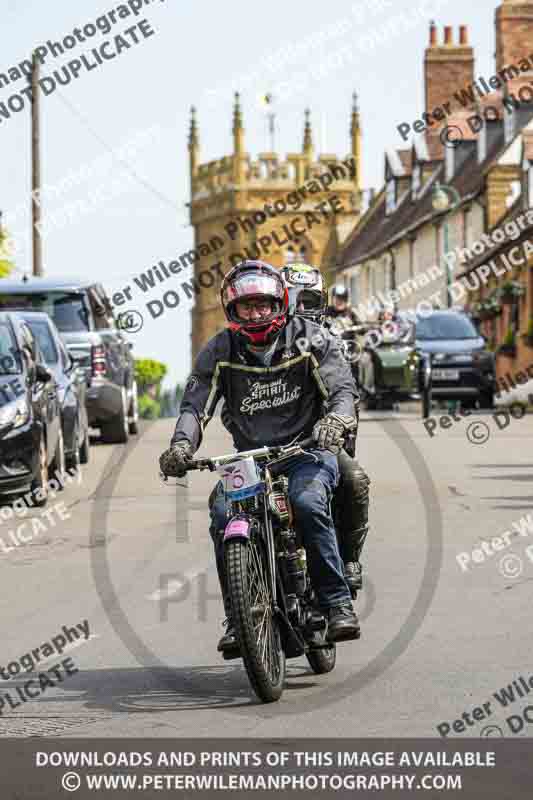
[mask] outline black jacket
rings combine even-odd
[[[301,433],[303,439],[311,435],[314,425],[325,410],[355,417],[359,402],[359,397],[338,339],[312,321],[296,316],[288,322],[278,336],[270,367],[262,366],[244,344],[241,337],[227,329],[214,336],[200,352],[186,386],[172,443],[186,438],[195,450],[200,446],[204,429],[211,418],[219,400],[224,398],[235,446],[240,451],[260,446],[286,445]]]

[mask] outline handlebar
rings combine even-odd
[[[293,455],[317,444],[311,435],[302,441],[283,446],[264,447],[251,450],[234,453],[217,457],[207,458],[192,460],[184,466],[185,472],[200,470],[204,470],[215,471],[218,466],[226,462],[228,463],[233,461],[251,456],[257,459],[279,458],[285,456]],[[172,473],[160,473],[166,481],[166,477],[180,477],[170,474]]]

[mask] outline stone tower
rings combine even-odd
[[[194,230],[194,277],[196,292],[192,314],[192,353],[193,359],[205,342],[226,324],[219,296],[221,276],[243,258],[259,258],[280,267],[289,260],[300,257],[326,271],[333,271],[339,245],[343,243],[355,225],[361,213],[360,165],[361,157],[361,134],[356,97],[354,93],[350,127],[351,143],[350,153],[342,160],[331,154],[322,154],[315,158],[310,112],[306,110],[302,152],[290,154],[282,161],[275,152],[260,153],[254,162],[245,150],[243,121],[239,97],[236,93],[233,112],[233,154],[204,164],[199,164],[199,136],[194,107],[191,114],[189,141],[191,194],[190,217]]]

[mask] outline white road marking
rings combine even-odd
[[[163,598],[167,598],[179,592],[183,587],[197,579],[200,575],[207,572],[207,567],[196,568],[187,572],[182,576],[182,580],[169,580],[165,588],[161,588],[146,596],[147,599],[158,603]]]

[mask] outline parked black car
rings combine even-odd
[[[63,476],[65,468],[60,405],[57,384],[51,372],[47,367],[37,342],[26,322],[18,314],[0,312],[0,495],[11,495],[29,491],[34,492],[33,503],[40,506],[46,504],[48,492],[48,481],[56,471]]]
[[[25,310],[20,312],[20,316],[26,321],[37,341],[47,366],[53,374],[58,388],[59,396],[66,466],[77,470],[80,464],[88,464],[90,451],[89,426],[86,404],[87,381],[83,370],[79,368],[62,341],[55,325],[49,316],[42,312],[29,312]]]
[[[79,279],[30,278],[20,281],[5,279],[0,282],[0,308],[26,308],[47,313],[53,320],[72,357],[85,372],[89,384],[86,396],[87,413],[90,426],[100,428],[103,441],[113,443],[125,443],[130,435],[138,432],[137,390],[131,346],[117,326],[109,301],[101,284],[87,280]]]
[[[487,349],[485,340],[478,332],[466,313],[454,310],[436,310],[426,317],[418,316],[416,322],[416,348],[430,358],[431,372],[430,390],[433,399],[461,400],[463,407],[475,407],[478,400],[481,407],[492,408],[495,384],[495,363],[494,354]]]

